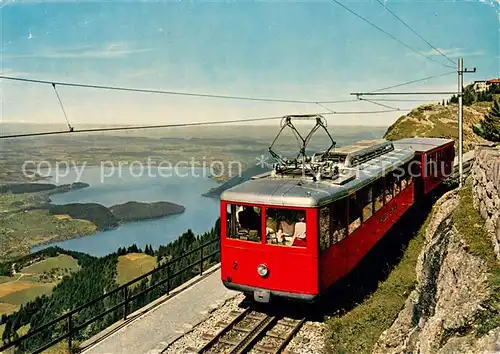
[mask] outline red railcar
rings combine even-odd
[[[304,162],[312,173],[304,173],[304,166],[296,162],[289,168],[257,176],[224,192],[221,197],[221,276],[225,287],[254,295],[255,301],[268,302],[273,295],[303,301],[313,301],[322,293],[352,270],[418,198],[424,197],[452,173],[454,156],[454,143],[451,139],[413,138],[391,142],[384,140],[360,142],[354,145],[317,154]],[[323,173],[326,165],[329,173]]]

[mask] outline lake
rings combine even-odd
[[[107,206],[124,203],[128,201],[150,202],[159,201],[169,201],[185,207],[185,213],[169,216],[164,218],[123,224],[118,228],[74,239],[33,247],[32,252],[51,246],[58,246],[65,249],[82,252],[95,256],[103,256],[116,251],[120,247],[127,247],[135,243],[143,250],[146,244],[151,244],[155,249],[160,245],[164,245],[174,240],[189,228],[197,235],[210,230],[214,225],[219,213],[218,200],[200,195],[218,184],[208,177],[209,169],[195,168],[162,168],[152,167],[145,170],[124,168],[119,171],[103,170],[99,166],[93,167],[86,166],[83,170],[79,181],[77,171],[73,169],[68,170],[67,177],[55,172],[45,182],[57,184],[68,184],[77,181],[88,183],[90,187],[65,193],[51,195],[52,204],[85,203],[95,202]]]

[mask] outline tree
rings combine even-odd
[[[485,116],[485,117],[480,123],[473,126],[473,132],[482,137],[487,140],[494,142],[500,142],[500,104],[498,100],[495,100],[491,109]]]
[[[443,98],[442,102],[442,106],[445,106],[445,100]]]
[[[453,95],[450,100],[450,103],[458,103],[458,97],[454,95]]]
[[[473,104],[476,100],[476,94],[474,90],[471,86],[467,86],[464,91],[463,101],[464,105],[469,105]]]

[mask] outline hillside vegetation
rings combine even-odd
[[[392,125],[389,128],[383,138],[390,140],[395,140],[408,137],[433,137],[452,138],[457,142],[454,148],[458,149],[458,104],[443,105],[433,104],[427,104],[419,106],[408,114],[401,117]],[[473,126],[481,121],[489,110],[492,104],[491,102],[476,102],[469,106],[464,105],[463,110],[463,126],[464,140],[463,142],[464,152],[471,150],[478,144],[483,144],[488,142],[473,132]]]

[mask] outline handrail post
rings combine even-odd
[[[68,352],[71,353],[72,353],[72,317],[71,313],[68,317],[67,323],[68,339]]]
[[[123,316],[123,320],[126,320],[127,318],[128,300],[128,287],[126,287],[123,289],[124,293],[124,303]]]
[[[169,295],[170,291],[170,284],[171,286],[170,282],[171,278],[170,280],[170,263],[167,263],[166,269],[167,273],[167,295]]]
[[[200,276],[204,275],[203,274],[203,260],[204,262],[203,255],[203,251],[204,245],[202,245],[200,249]]]

